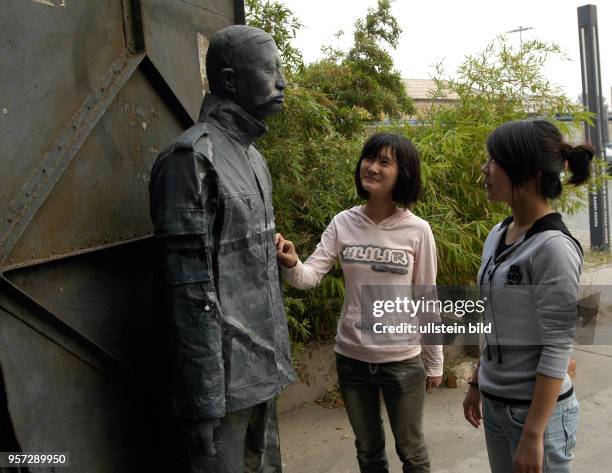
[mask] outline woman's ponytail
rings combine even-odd
[[[504,123],[494,130],[487,140],[487,149],[490,156],[499,164],[509,177],[513,187],[521,186],[536,178],[536,186],[540,195],[549,199],[555,199],[562,194],[563,183],[560,176],[563,170],[569,168],[572,177],[565,182],[575,186],[585,183],[590,177],[591,161],[594,155],[594,148],[587,144],[573,146],[565,142],[564,138],[559,129],[551,122],[540,119],[534,120],[518,120]]]
[[[589,179],[591,166],[591,161],[594,155],[594,148],[588,144],[584,144],[573,147],[570,145],[563,149],[561,154],[564,160],[568,161],[568,166],[572,174],[572,176],[568,182],[569,184],[578,185],[585,183]]]

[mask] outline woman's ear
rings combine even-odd
[[[232,68],[223,68],[220,72],[219,76],[221,85],[224,91],[228,92],[230,94],[234,94],[236,90],[235,83],[235,77],[234,72]]]

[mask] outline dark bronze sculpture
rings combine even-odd
[[[264,160],[252,143],[268,129],[261,120],[282,110],[285,85],[278,52],[273,39],[260,29],[238,25],[223,29],[213,36],[207,53],[206,67],[211,93],[204,98],[199,121],[160,154],[151,172],[150,191],[151,214],[157,245],[160,310],[164,326],[169,393],[173,411],[186,433],[187,452],[182,456],[189,463],[180,467],[193,472],[281,472],[275,398],[295,377],[290,361],[290,350],[274,241],[275,229],[272,204],[271,178]]]

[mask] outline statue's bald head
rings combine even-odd
[[[206,71],[211,93],[225,95],[220,79],[220,73],[224,68],[238,69],[255,66],[257,65],[253,63],[256,56],[255,52],[264,44],[270,42],[274,43],[273,38],[267,33],[259,28],[243,25],[232,25],[221,30],[215,33],[210,42],[206,58]]]

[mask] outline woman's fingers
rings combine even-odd
[[[275,238],[275,243],[278,256],[288,255],[292,255],[296,254],[294,245],[290,240],[285,240],[281,233],[276,233]]]
[[[282,251],[283,246],[285,241],[281,233],[276,233],[275,236],[275,243],[277,251]]]
[[[480,425],[482,415],[481,417],[480,402],[474,402],[470,400],[466,399],[463,404],[464,414],[465,419],[473,426],[477,429]]]
[[[473,427],[478,428],[480,424],[480,423],[475,414],[472,407],[469,407],[466,416],[465,416],[467,420]]]
[[[287,240],[283,240],[282,252],[286,254],[292,255],[296,253],[294,245],[291,241]]]
[[[281,234],[277,234],[276,239],[277,258],[280,263],[284,266],[288,268],[293,268],[296,264],[298,259],[296,251],[294,246],[292,242],[283,238]]]

